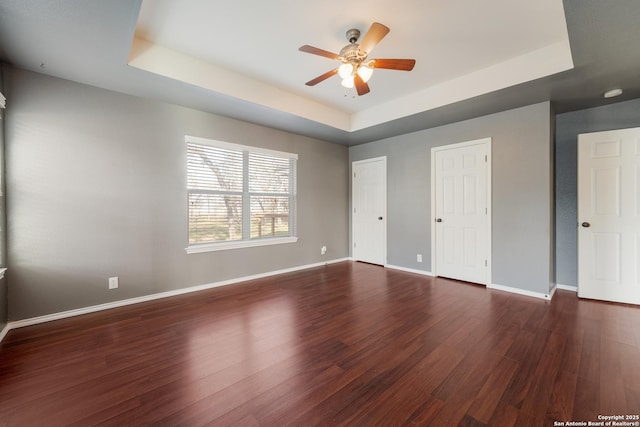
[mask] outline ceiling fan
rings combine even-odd
[[[349,43],[337,54],[308,45],[300,46],[300,51],[317,55],[341,61],[342,65],[307,82],[306,85],[313,86],[337,74],[342,78],[342,86],[349,88],[355,87],[359,96],[367,94],[370,90],[367,83],[375,68],[408,71],[412,70],[416,61],[412,59],[369,59],[368,56],[377,44],[389,33],[390,29],[381,23],[374,22],[359,44],[357,43],[361,32],[357,29],[351,29],[346,32],[346,36]]]

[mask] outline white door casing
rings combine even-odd
[[[477,140],[432,148],[431,153],[432,174],[431,193],[432,267],[434,275],[487,285],[491,283],[491,138]]]
[[[578,135],[578,297],[626,303],[640,304],[639,262],[640,234],[640,128],[634,128]]]
[[[352,258],[356,260],[382,265],[386,265],[386,226],[387,222],[386,213],[386,156],[372,159],[352,162]]]

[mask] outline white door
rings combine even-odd
[[[354,162],[352,166],[352,206],[353,248],[352,253],[355,260],[382,265],[386,264],[386,157]]]
[[[640,304],[639,264],[640,226],[640,128],[583,134],[578,136],[578,293],[579,297],[635,304]]]
[[[434,275],[482,284],[490,284],[490,245],[491,233],[490,210],[490,149],[491,139],[486,139],[433,148],[431,153],[432,159],[432,251],[432,266]]]

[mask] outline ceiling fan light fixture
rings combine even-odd
[[[354,87],[354,77],[353,75],[349,75],[349,76],[343,79],[341,85],[342,83],[342,86],[349,89]]]
[[[360,31],[356,29],[351,29],[346,33],[349,44],[343,47],[338,54],[308,45],[304,45],[299,48],[300,51],[342,62],[339,66],[305,83],[308,86],[313,86],[337,74],[342,78],[341,85],[346,88],[355,88],[359,97],[371,92],[367,83],[372,76],[374,68],[378,68],[392,70],[411,71],[416,63],[415,59],[367,59],[372,50],[389,32],[389,28],[375,21],[364,36],[359,44]]]
[[[338,72],[339,76],[343,79],[346,79],[353,74],[353,65],[349,63],[344,63],[339,67]]]
[[[358,67],[357,72],[358,74],[362,79],[365,83],[368,82],[371,77],[373,73],[373,68],[370,67],[368,63],[363,63]]]

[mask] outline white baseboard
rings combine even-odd
[[[555,287],[551,290],[549,294],[546,294],[534,292],[517,288],[511,287],[495,284],[491,284],[486,286],[488,288],[503,291],[546,300],[551,300],[556,289]],[[383,267],[413,273],[424,275],[432,277],[435,277],[433,273],[427,271],[408,268],[388,264]],[[558,286],[561,289],[565,289],[559,286]]]
[[[4,338],[10,329],[11,329],[9,324],[6,324],[4,328],[0,332],[0,344]]]
[[[486,288],[493,289],[513,293],[537,298],[547,300],[551,300],[553,294],[551,292],[548,294],[540,293],[521,289],[512,287],[495,284],[491,284],[486,286],[488,287]]]
[[[558,285],[556,285],[557,289],[558,289],[576,292],[577,294],[578,290],[578,287],[573,285],[556,284]]]
[[[217,282],[164,292],[133,298],[66,311],[21,320],[9,322],[0,334],[0,341],[9,330],[76,316],[119,307],[185,294],[233,284],[301,270],[317,267],[350,260],[347,258],[341,258],[328,261],[284,269]]]
[[[97,305],[41,316],[10,322],[0,332],[0,343],[9,330],[76,316],[119,307],[200,291],[233,284],[267,277],[321,266],[346,261],[353,261],[349,257],[284,269],[248,276],[217,282],[169,291]],[[573,286],[557,284],[550,294],[544,294],[496,284],[490,284],[487,288],[519,294],[547,300],[551,299],[556,289],[568,290],[577,292],[577,286]],[[433,277],[433,272],[408,268],[388,264],[383,267],[398,270]]]
[[[385,269],[386,268],[408,272],[433,277],[433,273],[431,272],[422,270],[414,269],[403,267],[387,264],[384,265]]]

